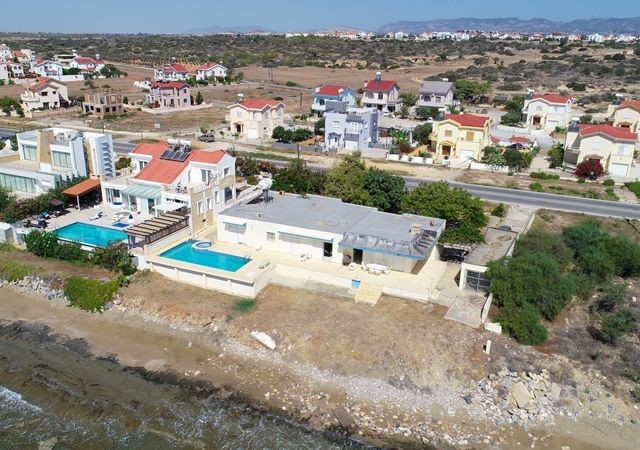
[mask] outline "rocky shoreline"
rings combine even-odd
[[[130,307],[117,298],[108,308],[111,312],[135,318],[192,336],[197,339],[215,343],[215,351],[201,365],[201,369],[181,372],[159,371],[137,368],[141,375],[156,381],[171,379],[174,383],[191,385],[199,389],[211,389],[222,398],[234,397],[262,411],[272,411],[310,429],[328,433],[335,438],[348,439],[374,446],[390,448],[485,448],[511,446],[515,441],[523,448],[543,447],[553,439],[552,434],[583,417],[599,420],[613,427],[632,427],[637,432],[638,411],[611,396],[598,381],[599,373],[574,377],[581,382],[575,386],[562,385],[546,370],[515,373],[505,368],[462,389],[436,389],[422,388],[405,376],[387,380],[338,374],[287,358],[288,346],[275,329],[272,333],[279,346],[274,352],[259,346],[251,346],[225,334],[224,323],[213,322],[203,323],[191,317],[167,319],[156,312]],[[34,297],[52,301],[65,300],[58,280],[46,281],[35,276],[15,282],[1,282],[0,286]],[[264,375],[272,376],[274,380],[289,380],[289,383],[264,383],[249,378],[245,369],[246,364],[258,366]],[[217,383],[210,378],[208,368],[222,368],[223,373],[236,383]],[[254,382],[252,389],[246,389],[241,386]],[[190,339],[183,344],[190,349],[192,344]],[[574,439],[566,439],[566,443],[576,443]]]

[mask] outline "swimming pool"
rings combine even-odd
[[[92,246],[107,247],[108,243],[114,241],[127,241],[127,236],[123,231],[105,227],[79,222],[75,222],[53,231],[60,239],[75,242]]]
[[[198,250],[193,248],[193,241],[188,240],[170,249],[163,252],[159,256],[166,258],[212,268],[219,269],[231,272],[235,272],[248,263],[250,259],[224,253],[207,250]]]

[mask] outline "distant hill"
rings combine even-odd
[[[232,33],[244,34],[251,33],[274,33],[274,31],[261,26],[254,25],[246,26],[226,26],[212,25],[210,26],[190,29],[185,33],[190,34],[209,34]]]
[[[473,18],[443,19],[424,21],[402,21],[383,25],[374,31],[381,34],[399,31],[415,34],[432,31],[451,31],[468,30],[514,32],[537,32],[541,33],[552,32],[579,33],[617,33],[640,34],[640,17],[632,18],[604,18],[580,19],[564,22],[540,18],[529,19],[525,20],[516,18],[501,18],[481,19]]]

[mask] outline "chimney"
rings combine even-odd
[[[620,93],[616,93],[615,96],[615,98],[613,102],[614,105],[620,105],[624,99],[624,94]]]
[[[321,87],[322,86],[316,86],[315,88],[315,92],[318,93],[320,91]]]
[[[100,54],[98,53],[95,54],[95,59],[98,61],[102,60],[101,59]]]
[[[377,72],[376,72],[375,76],[375,80],[376,82],[380,82],[382,79],[382,75],[380,71],[379,71]]]
[[[238,94],[237,95],[237,103],[244,103],[244,94],[240,93]]]
[[[526,98],[530,100],[531,99],[533,98],[533,94],[535,93],[535,90],[529,88],[528,90],[527,88],[527,94]]]

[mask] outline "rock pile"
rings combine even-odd
[[[38,296],[43,296],[49,300],[60,299],[66,300],[63,289],[54,287],[57,285],[62,286],[62,282],[59,280],[44,280],[37,276],[26,275],[23,279],[12,281],[0,280],[0,287],[12,286],[22,293],[27,295]]]
[[[510,372],[504,368],[496,374],[478,381],[475,392],[466,393],[468,399],[483,406],[488,418],[494,421],[497,426],[505,424],[513,424],[518,425],[526,429],[533,424],[541,422],[553,422],[554,417],[562,412],[558,404],[562,391],[559,385],[550,381],[548,372],[545,368],[539,374]]]

